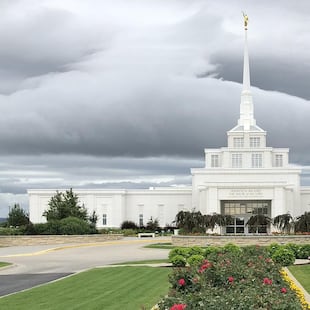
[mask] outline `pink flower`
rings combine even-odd
[[[208,260],[205,260],[198,271],[200,273],[201,273],[206,269],[210,268],[212,266],[212,262],[211,264]]]
[[[283,287],[282,289],[281,287],[281,293],[285,293],[283,294],[287,293],[287,289]]]
[[[182,277],[180,280],[179,278],[178,284],[181,286],[185,286],[186,283],[184,279]]]
[[[185,310],[186,306],[186,304],[175,304],[169,309],[172,310]]]
[[[199,281],[199,279],[197,278],[193,278],[193,283],[198,283]]]
[[[267,285],[271,285],[272,284],[272,280],[268,278],[264,278],[263,281],[263,283]]]
[[[272,259],[270,258],[266,258],[266,260],[264,260],[268,263],[271,263],[272,261]]]
[[[231,283],[235,282],[234,281],[234,279],[231,275],[229,278],[228,276],[228,281]]]

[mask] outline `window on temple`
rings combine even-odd
[[[234,140],[234,146],[235,148],[239,148],[244,147],[244,141],[243,137],[235,137]]]
[[[211,157],[211,167],[219,167],[219,155],[212,154]]]
[[[102,223],[103,225],[107,225],[107,214],[103,214],[102,219]]]
[[[260,147],[260,137],[250,137],[250,147]]]
[[[283,167],[283,155],[281,154],[276,154],[275,157],[275,166],[278,167]]]
[[[258,154],[254,153],[253,155],[252,153],[252,168],[261,168],[262,166],[262,154]]]
[[[139,214],[139,226],[142,227],[143,225],[143,214]]]
[[[232,154],[232,167],[235,168],[241,168],[242,166],[242,154],[237,153],[233,153],[235,154]]]

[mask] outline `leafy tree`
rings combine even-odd
[[[29,217],[25,210],[21,208],[19,204],[13,204],[15,205],[11,208],[10,209],[7,222],[9,226],[21,226],[29,224]]]
[[[92,213],[88,218],[89,221],[93,227],[97,227],[96,226],[98,220],[98,216],[96,212],[97,211],[93,211]]]
[[[233,220],[232,216],[228,215],[219,214],[217,213],[213,213],[212,215],[208,215],[206,224],[207,228],[209,228],[213,231],[216,225],[220,226],[221,227],[225,226],[231,223]]]
[[[185,233],[197,232],[201,232],[201,233],[205,232],[206,228],[206,216],[202,215],[200,211],[197,212],[193,211],[192,212],[188,211],[180,211],[176,216],[175,222],[178,228],[182,229]]]
[[[310,212],[305,212],[304,214],[296,218],[295,227],[295,232],[310,232]]]
[[[72,188],[64,193],[57,191],[55,195],[51,198],[48,204],[50,208],[42,214],[46,217],[47,221],[56,220],[60,220],[69,217],[75,217],[86,221],[88,220],[87,211],[84,205],[79,205],[78,200],[78,195],[74,194]]]
[[[263,214],[255,214],[250,217],[246,224],[247,225],[252,229],[250,230],[257,232],[257,233],[260,232],[260,229],[267,226],[272,222],[271,218]]]
[[[154,231],[160,229],[158,220],[156,219],[153,220],[152,216],[148,222],[147,221],[146,228],[147,230]]]
[[[281,232],[285,233],[289,233],[294,226],[294,222],[292,216],[288,213],[286,214],[284,214],[276,216],[273,220],[273,225],[277,227]]]
[[[132,221],[127,220],[123,222],[122,222],[121,227],[122,231],[124,229],[138,229],[138,226]]]
[[[180,211],[176,216],[175,222],[178,227],[184,230],[185,233],[189,233],[193,232],[198,233],[205,233],[208,228],[209,228],[213,231],[216,225],[221,226],[225,226],[232,222],[232,217],[229,215],[224,215],[216,213],[205,215],[201,214],[201,212],[197,212],[193,211],[192,212],[186,211]]]

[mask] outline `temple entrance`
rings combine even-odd
[[[271,213],[271,200],[222,200],[221,203],[221,213],[226,215],[230,215],[234,218],[231,223],[225,227],[223,233],[230,234],[240,234],[267,233],[269,228],[268,225],[261,225],[258,227],[253,227],[246,225],[251,216],[255,215],[260,214],[270,217]]]

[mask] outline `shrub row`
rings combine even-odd
[[[182,267],[186,265],[186,264],[191,266],[199,264],[201,262],[211,254],[224,253],[231,252],[236,254],[241,253],[247,248],[247,252],[252,247],[240,247],[231,243],[229,243],[222,247],[209,246],[203,249],[198,247],[182,248],[175,248],[169,252],[169,260],[173,265],[175,267]],[[274,262],[279,264],[282,266],[288,266],[293,264],[296,259],[308,259],[310,256],[310,244],[302,245],[292,244],[282,245],[275,243],[273,243],[266,248],[267,253]]]
[[[215,310],[222,309],[236,309],[241,310],[262,309],[285,310],[283,309],[299,310],[303,309],[301,301],[295,292],[280,274],[281,264],[275,262],[271,259],[269,249],[255,246],[249,246],[240,248],[232,244],[229,244],[221,248],[215,247],[182,249],[178,248],[172,250],[169,256],[170,260],[178,256],[183,257],[190,266],[179,268],[175,268],[169,278],[171,284],[171,288],[167,296],[158,305],[159,310],[176,309],[197,310],[202,309]],[[197,264],[194,258],[195,263],[190,265],[190,258],[197,255],[203,256],[203,261]],[[292,251],[284,247],[284,250]]]
[[[0,234],[3,235],[75,235],[92,234],[97,233],[95,226],[91,224],[84,220],[74,217],[69,217],[59,220],[55,220],[44,223],[34,224],[30,223],[27,225],[16,228],[0,228]]]

